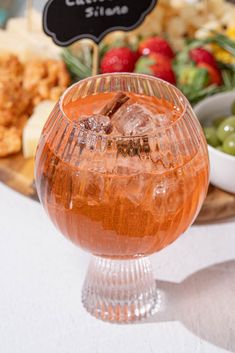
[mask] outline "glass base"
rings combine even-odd
[[[85,308],[90,314],[101,320],[117,323],[128,323],[138,321],[153,315],[159,310],[160,300],[153,274],[150,259],[147,257],[130,260],[112,260],[93,256],[87,274],[82,293],[82,301]]]

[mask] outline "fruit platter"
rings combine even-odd
[[[131,72],[155,76],[176,86],[183,92],[193,107],[210,96],[235,90],[235,5],[222,0],[211,0],[190,4],[183,0],[160,0],[154,10],[137,30],[126,33],[118,31],[110,34],[102,41],[98,48],[99,54],[98,73]],[[12,188],[32,198],[37,198],[34,184],[33,161],[42,129],[55,103],[69,85],[92,75],[93,45],[89,40],[82,40],[64,49],[59,48],[43,33],[40,13],[32,11],[32,27],[29,31],[26,17],[13,18],[8,21],[5,28],[0,31],[0,180]],[[235,159],[235,101],[228,116],[217,116],[211,125],[204,126],[204,131],[208,144]],[[235,215],[235,195],[211,186],[205,203],[198,220],[200,222],[217,220]]]

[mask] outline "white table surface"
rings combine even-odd
[[[0,336],[0,353],[7,353],[169,353],[212,353],[235,352],[235,221],[209,226],[194,226],[171,246],[152,257],[160,290],[164,293],[162,309],[153,319],[148,322],[132,325],[116,325],[101,322],[88,315],[83,308],[80,301],[81,288],[90,256],[74,246],[55,230],[39,204],[20,195],[0,184]]]

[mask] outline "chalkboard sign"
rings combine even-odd
[[[157,3],[157,0],[49,0],[44,8],[43,17],[43,24],[44,30],[48,35],[52,37],[55,43],[60,46],[67,46],[80,39],[87,38],[91,39],[98,44],[103,39],[106,34],[116,30],[129,31],[138,27],[143,21],[147,14],[149,14]]]

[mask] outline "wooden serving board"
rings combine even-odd
[[[235,217],[235,194],[231,194],[217,188],[211,185],[210,185],[206,199],[200,212],[196,220],[197,224],[207,223],[211,223],[223,220],[230,218]]]
[[[24,159],[22,154],[18,154],[8,158],[0,158],[0,180],[11,188],[28,197],[38,200],[34,183],[34,159]],[[195,222],[199,224],[216,222],[222,220],[232,217],[235,217],[235,195],[223,191],[210,185],[208,194],[201,211]]]
[[[34,158],[25,159],[22,154],[17,154],[10,157],[4,158],[0,158],[0,181],[6,184],[6,185],[22,194],[31,198],[37,199],[36,190],[34,184]]]

